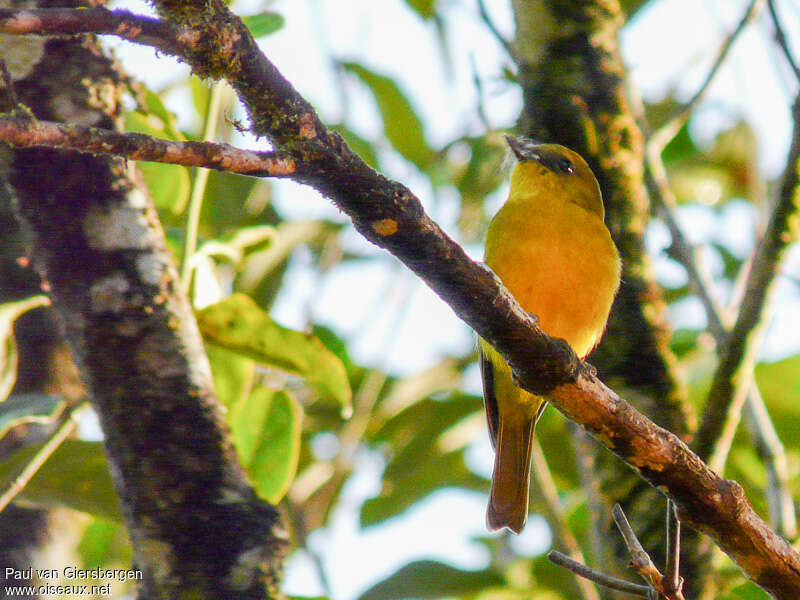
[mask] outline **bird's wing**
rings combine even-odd
[[[498,424],[499,420],[498,407],[494,386],[494,369],[493,365],[484,352],[479,350],[480,358],[479,362],[483,387],[484,403],[491,443],[495,451],[497,446]]]

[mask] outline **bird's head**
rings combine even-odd
[[[588,165],[580,155],[565,147],[557,144],[538,144],[526,138],[507,136],[506,140],[518,161],[512,176],[512,192],[518,190],[524,194],[526,189],[536,193],[543,191],[554,199],[564,199],[604,218],[604,206],[598,182]]]

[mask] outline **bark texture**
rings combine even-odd
[[[102,423],[106,448],[134,548],[135,566],[145,574],[138,593],[143,598],[277,598],[278,581],[286,539],[276,509],[257,499],[239,465],[213,392],[210,371],[188,301],[182,293],[154,208],[134,177],[132,166],[120,159],[45,149],[15,149],[8,156],[8,176],[16,198],[17,213],[26,230],[34,263],[51,289],[51,298]],[[90,37],[47,40],[40,59],[15,83],[21,99],[40,118],[113,129],[119,110],[121,74]]]

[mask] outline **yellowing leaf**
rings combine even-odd
[[[345,413],[350,410],[351,391],[344,365],[317,337],[283,327],[277,323],[248,296],[241,294],[234,294],[226,300],[203,309],[197,316],[200,328],[206,340],[250,358],[261,364],[278,368],[305,378],[320,393],[335,400]]]

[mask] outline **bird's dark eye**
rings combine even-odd
[[[557,164],[558,168],[565,174],[572,174],[574,171],[574,167],[572,163],[569,159],[565,158],[561,158]]]

